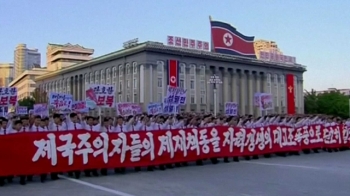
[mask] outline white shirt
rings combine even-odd
[[[7,130],[7,134],[11,134],[24,133],[23,129],[22,129],[19,131],[16,130],[12,128],[9,128],[8,132]]]
[[[55,124],[57,123],[50,123],[49,127],[49,131],[66,131],[67,129],[67,128],[63,123],[60,125]]]
[[[29,126],[23,126],[21,130],[21,132],[31,132],[31,130]]]
[[[113,132],[128,132],[133,131],[129,128],[131,128],[131,124],[127,123],[127,124],[120,125],[116,125],[113,130]]]
[[[68,122],[67,123],[67,130],[78,130],[83,129],[83,127],[80,123]]]
[[[101,132],[112,132],[113,130],[114,129],[110,126],[105,127],[107,126],[101,126],[100,131]]]
[[[6,128],[6,132],[5,129],[1,127],[0,130],[0,135],[6,135],[8,132],[9,128]]]
[[[37,125],[33,124],[30,129],[31,132],[39,132],[40,130],[40,126],[35,126]]]
[[[95,125],[91,125],[85,124],[85,130],[90,131],[96,132],[100,132],[101,129],[101,125],[99,124]]]

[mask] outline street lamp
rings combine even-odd
[[[220,78],[218,78],[220,77],[214,74],[213,77],[212,75],[208,81],[208,84],[213,84],[214,100],[214,114],[215,118],[217,114],[217,89],[216,85],[218,84],[222,84],[222,82]]]

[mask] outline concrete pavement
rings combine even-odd
[[[109,176],[91,177],[83,177],[79,180],[72,179],[64,176],[59,180],[55,181],[48,181],[43,184],[39,182],[38,178],[24,186],[19,185],[17,181],[0,188],[0,195],[51,196],[169,196],[263,196],[346,196],[350,196],[350,151],[343,152],[323,153],[295,156],[264,158],[255,160],[225,163],[221,162],[215,165],[208,162],[203,166],[197,166],[193,165],[185,167],[170,169],[163,171],[156,170],[152,172],[143,171],[139,172],[129,171],[124,175],[111,172]]]

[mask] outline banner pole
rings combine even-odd
[[[98,110],[99,121],[100,125],[102,125],[101,112],[101,108],[99,105]]]

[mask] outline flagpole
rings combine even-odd
[[[215,52],[213,43],[212,34],[212,33],[210,35],[211,44],[210,42],[211,47],[210,45],[211,49],[211,52]],[[210,33],[211,32],[212,32],[211,29],[212,30],[211,26],[212,18],[209,14],[210,29]]]

